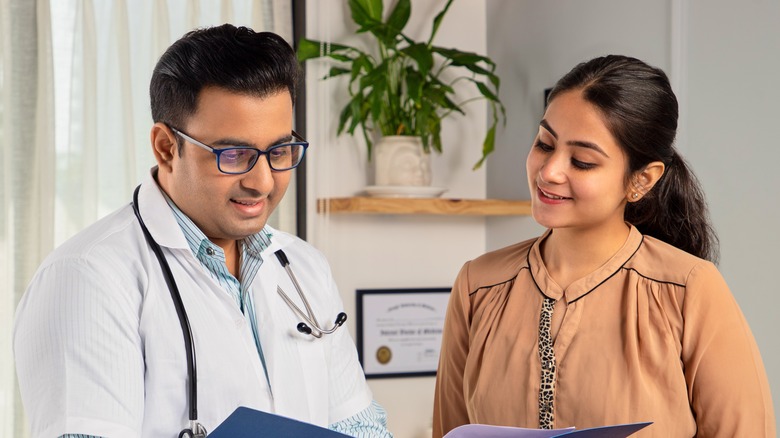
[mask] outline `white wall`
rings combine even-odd
[[[709,202],[712,219],[721,240],[721,270],[748,320],[759,345],[770,380],[777,418],[780,411],[780,342],[776,339],[779,326],[775,313],[780,304],[780,287],[774,275],[780,258],[777,249],[780,245],[780,172],[776,171],[780,158],[780,144],[774,128],[778,125],[780,93],[777,77],[780,66],[780,4],[775,0],[756,0],[748,2],[701,0],[634,1],[608,0],[539,2],[526,0],[488,0],[488,52],[499,64],[503,81],[503,95],[512,97],[507,108],[511,122],[499,138],[499,152],[488,163],[487,196],[528,199],[524,163],[543,110],[543,91],[578,62],[608,52],[629,54],[662,68],[671,76],[681,104],[680,149],[700,178]],[[531,218],[488,220],[486,241],[489,249],[539,233]]]
[[[307,92],[307,136],[312,145],[308,153],[309,241],[323,251],[329,259],[344,300],[351,332],[355,337],[355,290],[377,288],[450,287],[463,262],[485,251],[485,219],[480,217],[414,216],[325,215],[315,213],[316,198],[354,195],[370,184],[367,174],[363,143],[356,138],[335,136],[338,114],[345,100],[340,88],[344,83],[317,80],[327,72],[327,62],[308,63]],[[486,110],[483,104],[468,107],[468,117],[447,120],[443,129],[444,156],[433,156],[433,185],[449,188],[445,196],[465,198],[485,198],[485,169],[473,173],[470,168],[479,158],[482,138],[486,129]],[[411,378],[373,379],[369,381],[375,397],[388,411],[390,428],[397,438],[413,438],[425,436],[432,415],[434,377],[416,377]],[[436,37],[436,44],[486,53],[485,5],[481,2],[458,1],[452,6]],[[362,41],[349,34],[354,31],[345,0],[308,0],[307,5],[307,34],[309,38],[359,45]],[[411,37],[428,38],[433,17],[445,5],[443,0],[413,1],[412,21],[407,28]]]

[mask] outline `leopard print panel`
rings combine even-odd
[[[545,298],[543,303],[540,317],[539,334],[539,356],[541,364],[541,381],[539,395],[539,425],[540,429],[550,429],[554,428],[554,391],[556,379],[556,363],[551,332],[551,322],[555,300],[550,298]]]

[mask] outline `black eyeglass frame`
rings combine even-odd
[[[239,175],[247,173],[253,169],[261,155],[265,157],[270,169],[277,172],[287,171],[296,168],[302,161],[310,144],[300,135],[293,130],[291,132],[292,137],[298,141],[274,145],[265,150],[260,149],[248,146],[232,146],[221,148],[215,148],[202,142],[175,128],[168,126],[174,134],[179,136],[187,141],[212,153],[215,154],[217,168],[221,173],[231,175]],[[247,150],[256,152],[257,154],[250,163],[247,169],[239,172],[226,171],[221,168],[220,158],[222,153],[234,150]],[[291,146],[298,146],[302,147],[302,151],[297,162],[291,166],[283,168],[276,168],[271,161],[271,153],[275,150]]]

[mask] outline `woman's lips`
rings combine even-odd
[[[537,192],[539,200],[544,203],[551,204],[559,204],[572,199],[572,198],[561,196],[554,193],[548,192],[540,188],[537,188]]]

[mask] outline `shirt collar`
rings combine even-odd
[[[193,254],[197,257],[209,248],[213,251],[222,252],[221,248],[214,244],[187,215],[182,212],[164,191],[161,191],[185,237],[190,248]],[[243,254],[245,253],[255,258],[261,258],[260,254],[271,245],[271,241],[273,236],[271,228],[266,225],[260,232],[249,236],[239,241],[240,246]]]

